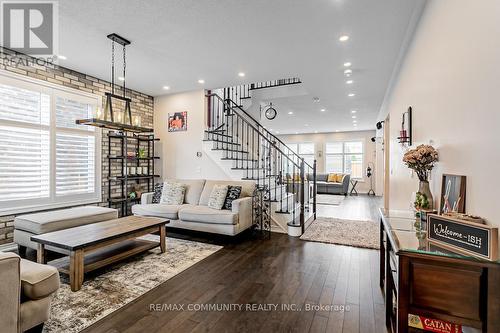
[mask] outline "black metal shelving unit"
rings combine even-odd
[[[154,137],[154,134],[141,134],[124,130],[119,132],[109,132],[108,135],[108,192],[108,206],[118,208],[121,217],[129,215],[129,203],[140,203],[140,198],[129,198],[129,190],[133,184],[142,186],[142,192],[151,192],[154,187],[154,182],[155,178],[160,176],[155,174],[155,169],[154,162],[160,158],[155,155],[155,142],[160,140]],[[116,141],[120,142],[120,154],[116,156],[112,156],[112,143]],[[112,196],[111,188],[115,183],[120,183],[120,196]],[[140,168],[148,172],[139,174],[129,174],[129,167]],[[139,148],[146,148],[146,157],[139,157]],[[120,168],[118,175],[112,173],[114,164],[118,164]],[[133,152],[135,156],[128,156],[127,152]]]

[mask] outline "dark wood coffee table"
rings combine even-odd
[[[71,291],[78,291],[83,283],[84,273],[89,272],[159,246],[163,254],[166,250],[166,230],[165,226],[169,221],[163,218],[132,216],[102,222],[90,224],[40,235],[32,236],[31,240],[38,243],[37,258],[38,263],[46,263],[46,246],[50,246],[55,250],[69,255],[68,262],[57,266],[60,271],[69,275],[70,279]],[[136,238],[153,232],[160,232],[160,243]]]

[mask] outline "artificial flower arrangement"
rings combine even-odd
[[[429,187],[428,178],[429,180],[429,175],[435,164],[438,160],[438,152],[431,145],[420,145],[415,148],[409,150],[404,154],[403,161],[409,168],[415,171],[420,181],[419,190],[416,195],[414,206],[417,210],[426,209],[433,209],[433,197]]]
[[[414,149],[409,150],[404,154],[403,161],[409,168],[415,171],[420,181],[428,181],[428,177],[430,172],[433,168],[435,164],[438,160],[438,152],[432,146],[423,144],[418,146]]]

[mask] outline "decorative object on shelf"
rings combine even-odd
[[[139,148],[138,151],[138,157],[141,158],[146,158],[147,156],[147,152],[145,148]]]
[[[187,131],[187,111],[185,111],[181,112],[169,113],[168,120],[168,132],[172,132]]]
[[[141,125],[141,116],[137,115],[133,115],[135,116],[132,116],[132,124],[133,126],[137,126],[140,127]]]
[[[269,120],[273,120],[275,119],[277,115],[277,112],[273,105],[271,101],[270,103],[263,106],[261,104],[260,108],[261,116],[263,112],[264,114],[264,116]],[[262,119],[262,116],[261,117]]]
[[[137,173],[136,167],[132,166],[130,167],[129,168],[129,174],[132,175],[136,175]]]
[[[485,220],[482,217],[478,216],[471,215],[454,212],[449,212],[447,213],[443,213],[442,215],[454,218],[461,220],[475,223],[480,224],[486,224]]]
[[[407,111],[403,113],[402,118],[402,123],[400,132],[400,136],[396,139],[398,139],[400,144],[411,146],[412,144],[412,107],[410,106]]]
[[[128,151],[126,155],[127,155],[128,158],[132,158],[136,157],[136,156],[135,152],[131,151]]]
[[[415,148],[409,150],[404,154],[403,161],[409,168],[415,171],[420,181],[418,194],[425,197],[428,202],[428,206],[424,208],[433,209],[433,198],[428,181],[430,173],[438,159],[438,153],[431,145],[420,145]]]
[[[460,213],[465,214],[466,184],[466,176],[458,175],[443,174],[442,179],[440,209],[440,214],[453,213]]]
[[[482,224],[475,223],[462,220],[441,215],[433,214],[429,214],[427,222],[427,233],[429,242],[433,243],[456,252],[477,257],[483,259],[495,261],[498,260],[498,228]]]
[[[140,126],[140,119],[138,124],[133,123],[131,108],[131,99],[126,96],[126,46],[132,44],[128,40],[114,33],[107,36],[112,42],[111,45],[111,92],[105,92],[106,99],[103,113],[98,109],[95,118],[76,120],[76,124],[81,124],[116,130],[126,130],[138,133],[145,133],[154,131],[150,128],[144,128]],[[115,46],[116,42],[122,46],[123,66],[122,79],[123,77],[123,83],[121,87],[122,94],[118,95],[115,91],[118,84],[115,84]],[[113,109],[113,100],[119,100],[120,102],[125,104],[121,114],[117,114]]]
[[[376,195],[374,190],[373,189],[373,177],[372,177],[374,169],[375,168],[373,163],[371,162],[369,162],[366,171],[366,175],[369,179],[370,181],[370,188],[367,194],[368,195],[370,196],[371,195],[375,196]]]

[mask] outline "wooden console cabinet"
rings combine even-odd
[[[389,331],[401,333],[408,332],[408,313],[446,321],[477,329],[481,332],[500,332],[500,262],[485,261],[449,251],[427,241],[425,233],[410,211],[387,211],[380,208],[380,286],[385,291],[386,323]]]

